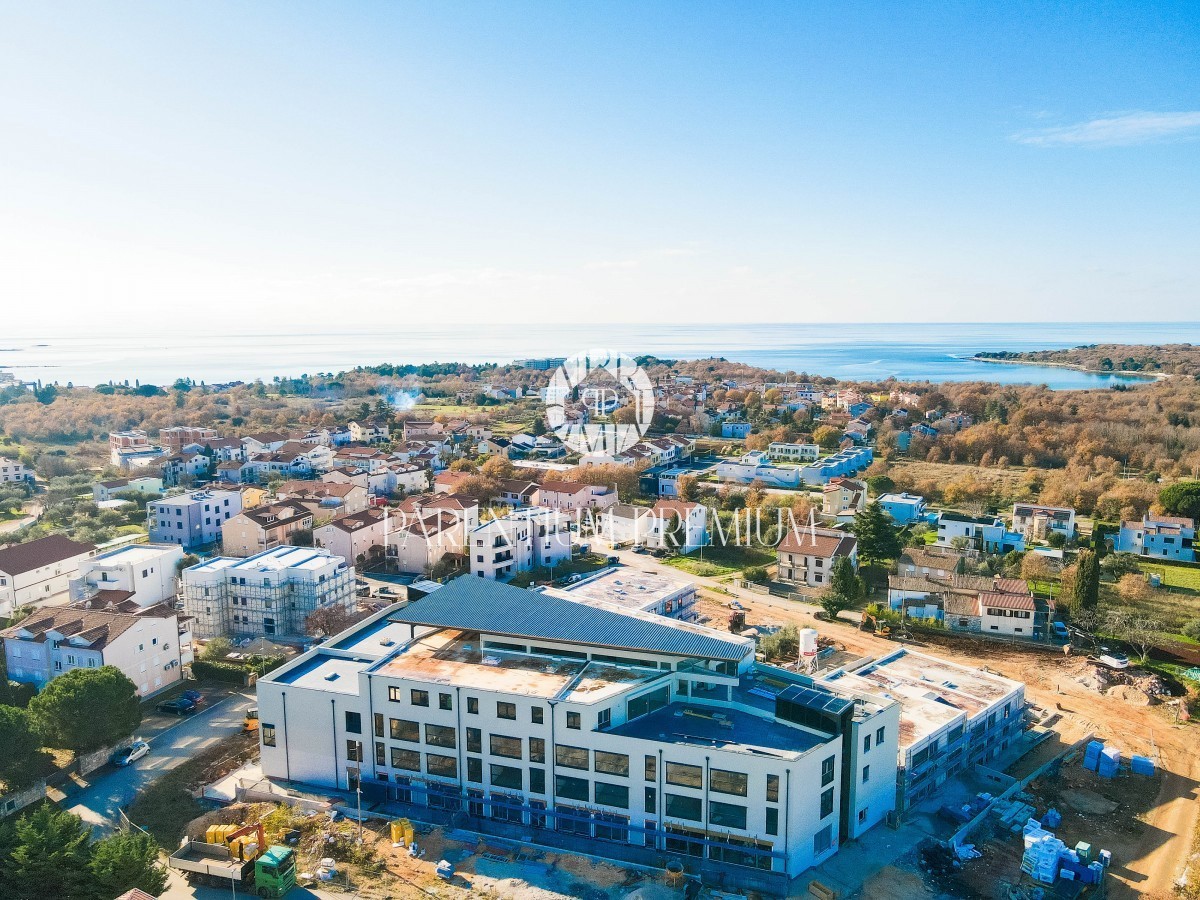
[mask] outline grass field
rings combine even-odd
[[[734,573],[751,566],[765,566],[775,562],[776,557],[773,552],[755,548],[735,546],[711,546],[684,556],[671,557],[662,561],[666,564],[698,577],[717,577]]]
[[[948,463],[932,463],[923,461],[899,459],[893,462],[889,474],[895,479],[915,482],[928,481],[943,486],[965,475],[994,484],[1003,496],[1020,497],[1026,493],[1024,483],[1027,471],[1024,467],[994,468],[985,468],[973,465]]]

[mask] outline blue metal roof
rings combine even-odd
[[[778,694],[777,698],[811,709],[830,713],[837,715],[853,705],[852,701],[820,689],[797,685],[788,688]]]
[[[463,576],[392,614],[391,619],[424,626],[453,628],[509,636],[531,638],[736,662],[747,656],[754,642],[690,624],[678,623],[649,614],[606,609],[547,594],[528,591],[488,579]]]

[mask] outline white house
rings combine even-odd
[[[174,602],[178,587],[178,566],[184,555],[183,549],[175,544],[155,544],[143,543],[128,545],[82,560],[79,564],[77,577],[70,580],[70,595],[73,602],[87,599],[101,592],[106,592],[127,595],[121,599],[131,599],[140,607],[148,607],[164,602]]]
[[[33,480],[34,476],[33,471],[20,462],[0,456],[0,484],[21,483]]]
[[[162,477],[151,475],[136,475],[130,477],[98,482],[92,486],[93,500],[98,503],[114,499],[120,494],[133,493],[148,494],[162,494],[164,487]]]
[[[174,543],[188,549],[214,543],[220,538],[222,524],[242,511],[242,494],[238,490],[209,489],[194,491],[149,502],[147,524],[150,540],[154,543]]]
[[[802,484],[801,468],[789,466],[785,467],[773,465],[764,451],[751,451],[735,460],[722,460],[716,467],[716,474],[721,481],[745,484],[758,482],[770,487],[795,488]]]
[[[1057,533],[1067,540],[1075,537],[1075,509],[1069,508],[1027,503],[1014,503],[1012,513],[1013,531],[1020,533],[1028,540],[1044,540],[1052,533]]]
[[[849,478],[837,477],[825,484],[822,489],[822,515],[834,517],[850,517],[866,508],[867,486],[863,483]]]
[[[80,565],[95,553],[95,545],[72,541],[61,535],[51,535],[44,538],[0,548],[0,615],[9,616],[19,607],[30,605],[41,606],[67,602],[71,578],[77,577]]]
[[[443,508],[436,503],[427,507],[419,507],[390,519],[385,539],[385,553],[401,572],[427,574],[447,556],[464,553],[467,531],[477,523],[478,506],[463,509]]]
[[[659,616],[530,592],[487,579],[459,578],[404,608],[386,609],[259,680],[261,767],[266,778],[363,793],[364,803],[396,815],[653,866],[672,856],[687,858],[689,869],[733,892],[754,889],[782,897],[794,877],[834,855],[842,841],[857,838],[885,819],[895,806],[900,704],[879,692],[848,692],[815,684],[803,675],[755,663],[753,640]]]
[[[385,421],[373,419],[361,421],[353,421],[349,423],[348,428],[352,442],[375,443],[386,441],[390,438],[390,429]]]
[[[533,498],[534,505],[562,512],[572,512],[584,509],[588,509],[599,512],[616,504],[618,497],[614,486],[599,486],[580,483],[545,480],[539,484]]]
[[[820,457],[820,447],[816,444],[780,442],[773,442],[768,445],[767,455],[771,460],[776,461],[796,463],[802,463],[814,461]]]
[[[790,527],[777,547],[778,581],[798,583],[819,587],[828,585],[832,568],[837,558],[848,557],[857,566],[857,541],[852,535],[838,530],[808,526]]]
[[[384,553],[386,525],[384,510],[373,508],[351,514],[347,514],[313,530],[314,545],[327,549],[351,563],[357,563],[361,557],[365,560],[378,555],[381,559]]]
[[[158,604],[135,613],[115,612],[71,606],[39,610],[16,625],[2,631],[9,677],[15,681],[42,686],[57,676],[74,669],[94,669],[107,665],[118,668],[135,683],[139,695],[146,696],[165,689],[182,678],[179,620],[175,610],[168,604]]]
[[[468,534],[467,540],[471,574],[483,578],[507,580],[517,573],[539,568],[552,568],[571,558],[571,533],[569,529],[572,517],[553,509],[528,508],[517,509],[505,516],[483,522]]]

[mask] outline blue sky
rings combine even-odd
[[[43,331],[50,312],[57,330],[123,329],[128,317],[188,313],[216,324],[364,323],[531,321],[1080,321],[1196,318],[1200,254],[1200,10],[1187,4],[617,3],[219,3],[28,4],[2,0],[0,17],[0,291],[10,330]]]

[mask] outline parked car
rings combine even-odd
[[[202,705],[205,701],[205,696],[199,692],[193,689],[183,690],[181,694],[182,698],[192,701],[195,705]]]
[[[128,766],[137,760],[147,755],[150,750],[150,746],[146,741],[140,740],[135,740],[130,745],[120,748],[114,752],[110,759],[113,764],[120,767]]]
[[[647,548],[642,544],[634,544],[631,548],[632,552],[641,554],[647,552]]]
[[[745,611],[746,607],[737,600],[734,600],[729,603],[730,608],[736,610],[741,611]]]
[[[566,580],[566,584],[574,584],[578,582],[582,579],[582,574],[576,573],[569,576]]]
[[[1070,635],[1069,629],[1067,627],[1062,621],[1055,621],[1051,623],[1053,637],[1061,639],[1068,639]]]
[[[197,707],[196,703],[184,697],[179,697],[171,700],[164,701],[156,705],[155,710],[161,713],[181,716],[189,714],[195,711]]]
[[[609,555],[606,559],[607,564],[612,565],[618,565],[620,562],[620,557],[613,555]]]
[[[1098,661],[1103,665],[1112,669],[1125,669],[1129,667],[1130,662],[1127,656],[1123,653],[1101,646]]]

